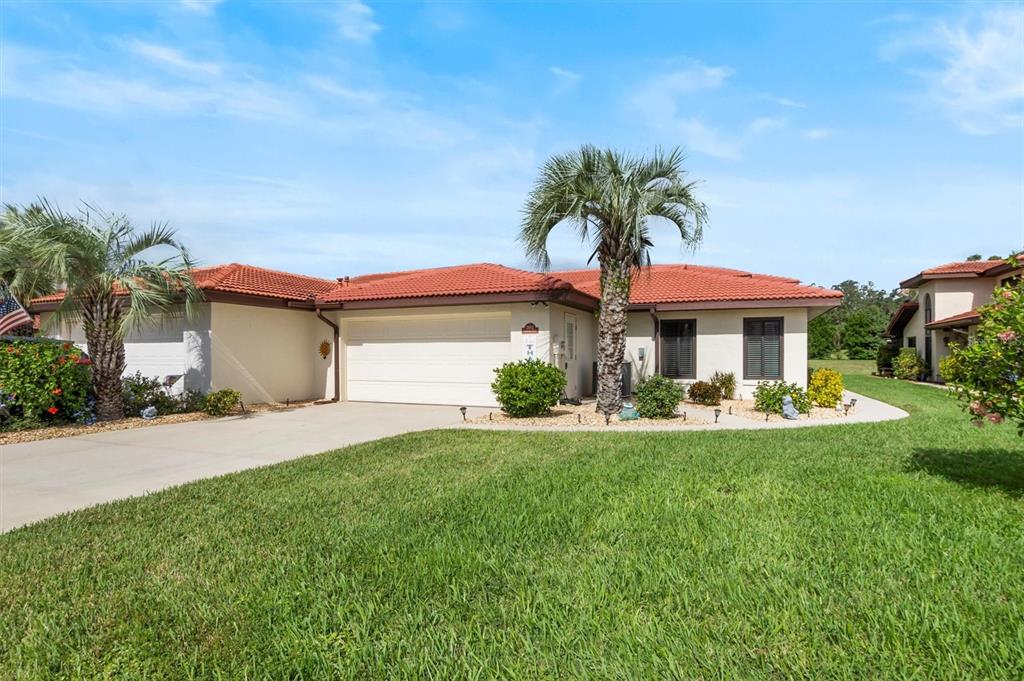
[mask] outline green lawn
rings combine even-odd
[[[974,429],[943,390],[853,375],[847,386],[906,408],[913,418],[898,422],[789,430],[662,434],[564,434],[437,431],[389,439],[195,484],[50,520],[0,537],[0,678],[388,678],[515,677],[694,678],[1021,678],[1024,673],[1024,446],[1011,427]]]
[[[812,369],[823,368],[829,368],[837,370],[844,374],[870,375],[877,370],[876,360],[809,360],[808,364]]]

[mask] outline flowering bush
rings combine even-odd
[[[1018,281],[995,290],[993,303],[980,308],[980,324],[975,338],[965,347],[952,349],[952,355],[955,359],[955,367],[950,384],[955,395],[964,402],[973,422],[980,427],[987,423],[998,424],[1005,420],[1017,421],[1018,435],[1024,435],[1024,281]]]
[[[3,341],[0,345],[0,401],[8,426],[31,427],[53,422],[88,421],[92,419],[89,396],[90,374],[81,352],[71,344],[52,341],[26,339]]]
[[[808,388],[808,396],[811,401],[821,407],[834,408],[842,399],[844,387],[842,375],[837,371],[825,368],[821,368],[814,371],[811,375]]]

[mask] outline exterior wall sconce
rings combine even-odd
[[[645,347],[640,347],[638,350],[638,358],[641,363],[644,361],[645,357]]]

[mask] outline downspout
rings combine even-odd
[[[322,313],[321,309],[318,305],[315,309],[317,317],[332,328],[333,334],[334,393],[331,402],[338,402],[340,399],[340,356],[339,347],[340,333],[339,326],[325,317]]]
[[[650,313],[654,329],[654,343],[655,347],[654,358],[654,369],[653,374],[657,376],[660,372],[660,326],[659,319],[656,314],[656,307],[650,308]]]

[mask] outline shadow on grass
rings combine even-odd
[[[938,449],[923,449],[914,452],[907,464],[907,471],[921,471],[934,475],[938,475],[965,486],[995,488],[1015,498],[1024,497],[1024,454],[998,449],[966,450]]]

